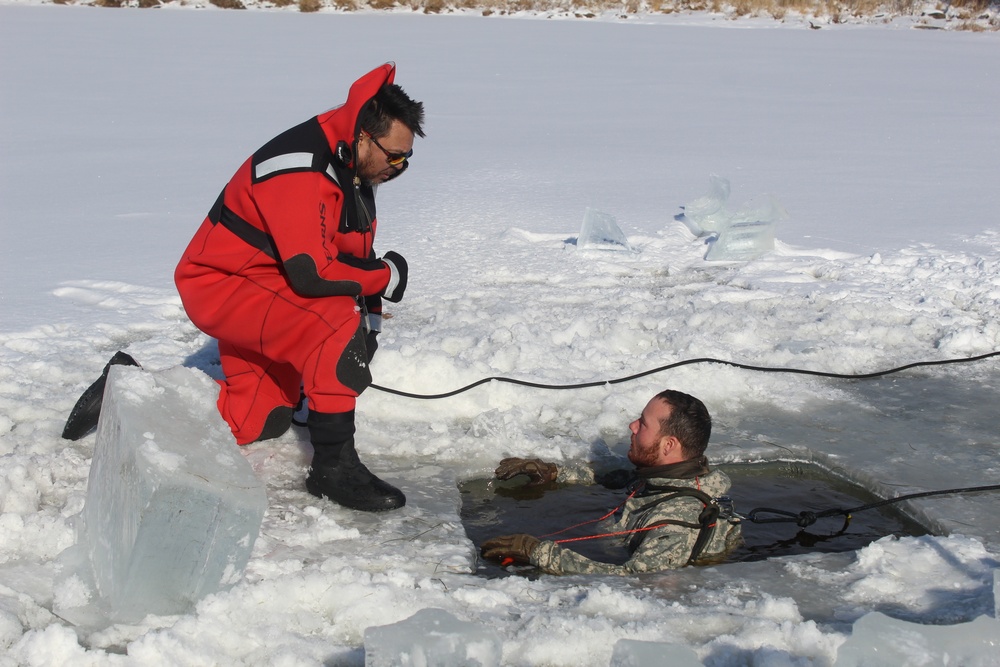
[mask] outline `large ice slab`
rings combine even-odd
[[[94,586],[102,608],[114,622],[134,622],[149,614],[165,615],[186,612],[198,599],[239,582],[257,536],[268,503],[264,487],[240,452],[229,429],[216,411],[216,384],[201,371],[179,367],[156,373],[129,366],[114,366],[109,370],[77,548],[63,560],[80,574],[74,582],[70,576],[56,592],[67,616],[74,616],[73,604],[94,603],[89,594],[70,595],[73,586]]]
[[[964,667],[994,667],[1000,664],[1000,620],[983,615],[970,622],[951,625],[924,625],[895,619],[879,612],[870,612],[855,622],[851,636],[839,647],[835,667],[898,667],[902,665],[960,665]]]
[[[444,610],[433,608],[427,608],[398,623],[366,628],[364,635],[366,667],[416,667],[420,666],[449,667],[492,667],[501,665],[502,644],[499,636],[493,631],[474,623],[460,620]]]

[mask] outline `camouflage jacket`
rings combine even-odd
[[[600,527],[603,532],[637,531],[605,539],[620,539],[630,558],[622,565],[594,561],[552,541],[542,541],[530,556],[531,563],[548,574],[611,574],[626,575],[680,568],[688,563],[700,530],[670,523],[648,530],[641,529],[664,522],[679,522],[697,525],[704,505],[698,498],[691,496],[670,497],[674,493],[656,487],[678,487],[699,489],[714,498],[724,495],[730,487],[730,479],[723,471],[709,469],[704,460],[704,473],[687,479],[662,476],[639,477],[632,488],[639,488],[625,503],[618,514]],[[740,541],[740,525],[719,517],[698,561],[710,561],[722,557]],[[559,481],[594,481],[594,473],[560,469]],[[669,467],[654,470],[653,475],[670,475]]]

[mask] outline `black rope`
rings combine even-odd
[[[441,399],[454,396],[493,381],[534,388],[567,390],[619,384],[682,366],[703,363],[716,363],[746,370],[765,372],[799,374],[839,379],[871,379],[919,367],[975,362],[1000,355],[1000,350],[972,357],[915,362],[886,370],[859,374],[847,374],[792,368],[763,367],[713,358],[699,358],[679,361],[642,372],[616,379],[569,384],[555,384],[535,382],[500,376],[488,377],[451,391],[437,394],[418,394],[371,384],[372,388],[391,394],[418,399]],[[833,508],[817,512],[803,511],[797,514],[787,511],[763,507],[754,509],[743,518],[755,523],[793,522],[803,528],[813,525],[818,519],[836,516],[846,516],[845,529],[852,514],[903,501],[924,497],[1000,490],[1000,485],[970,487],[913,493],[848,509]],[[759,513],[768,513],[776,516],[772,518],[759,518]]]
[[[418,399],[441,399],[454,396],[493,381],[534,388],[568,390],[620,384],[682,366],[703,363],[716,363],[752,371],[799,374],[840,379],[869,379],[887,375],[918,367],[974,362],[1000,355],[1000,350],[972,357],[915,362],[887,370],[858,374],[845,374],[793,368],[781,368],[757,366],[712,358],[702,358],[683,360],[631,375],[614,379],[571,384],[551,384],[535,382],[500,376],[484,378],[460,388],[448,392],[436,394],[418,394],[385,387],[375,384],[370,385],[373,389],[400,396]]]
[[[744,518],[757,524],[770,523],[794,522],[800,527],[805,528],[815,523],[818,519],[840,515],[848,517],[859,512],[911,499],[934,496],[1000,490],[1000,485],[970,487],[913,493],[848,509],[833,508],[817,512],[803,511],[797,514],[787,511],[763,507],[752,510]],[[758,513],[769,513],[777,516],[773,518],[759,518]]]

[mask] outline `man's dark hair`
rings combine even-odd
[[[387,135],[394,120],[400,120],[415,136],[425,137],[422,127],[424,117],[423,104],[410,98],[399,85],[390,83],[382,86],[370,102],[363,108],[359,118],[361,127],[374,137],[381,137]]]
[[[688,459],[699,457],[703,455],[710,439],[712,422],[709,412],[703,402],[696,398],[685,393],[673,390],[665,390],[656,396],[672,407],[670,418],[661,421],[660,427],[661,435],[677,437],[682,446],[682,450]]]

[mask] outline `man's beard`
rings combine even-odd
[[[394,167],[388,166],[384,169],[371,168],[370,163],[360,163],[358,171],[358,176],[362,184],[368,187],[373,187],[386,182],[398,174],[401,170]]]
[[[656,465],[656,451],[648,449],[644,450],[634,448],[630,448],[628,455],[629,460],[637,467],[650,467]]]
[[[375,174],[374,176],[366,175],[368,174],[359,173],[359,177],[363,186],[369,187],[373,187],[379,184],[375,179],[380,174]]]
[[[377,184],[375,180],[382,173],[373,167],[370,160],[368,161],[359,163],[357,173],[358,177],[363,185],[369,187],[373,186]]]

